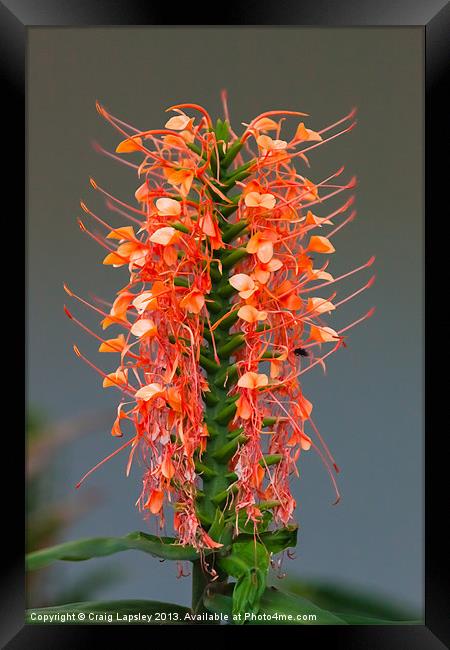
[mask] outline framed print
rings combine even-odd
[[[301,627],[302,640],[329,635],[337,648],[443,648],[449,640],[443,516],[446,512],[445,459],[430,419],[442,402],[430,387],[432,331],[424,315],[432,309],[426,288],[439,277],[432,234],[447,168],[438,159],[446,123],[443,95],[448,55],[449,10],[445,2],[380,4],[341,2],[289,3],[229,8],[224,25],[201,13],[133,2],[6,1],[0,7],[7,192],[25,212],[26,354],[25,446],[8,436],[8,462],[19,465],[5,491],[6,557],[1,630],[4,648],[79,646],[111,626],[197,626],[246,628],[253,625]],[[12,253],[16,239],[5,217],[5,248]],[[17,265],[15,260],[6,266],[5,295]],[[25,482],[25,533],[18,501]]]

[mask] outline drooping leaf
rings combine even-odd
[[[339,616],[320,608],[312,602],[306,599],[286,594],[274,588],[267,588],[262,595],[259,605],[259,611],[255,612],[245,610],[239,614],[233,611],[233,597],[230,585],[227,591],[214,593],[212,589],[205,595],[204,600],[205,607],[212,612],[229,616],[232,624],[261,625],[344,625],[348,623]]]
[[[382,619],[359,615],[353,614],[347,614],[338,613],[336,615],[350,625],[421,625],[425,624],[423,620],[401,620],[393,621],[395,620]]]
[[[268,615],[273,615],[280,613],[292,616],[292,620],[286,621],[287,624],[312,624],[316,625],[325,624],[334,624],[332,625],[347,624],[339,616],[319,607],[311,601],[299,596],[294,596],[282,592],[270,586],[265,592],[261,600],[261,610]]]
[[[80,561],[98,557],[102,557],[128,550],[138,550],[166,560],[194,561],[199,558],[194,548],[176,544],[174,539],[169,537],[158,537],[140,532],[134,532],[122,537],[108,537],[88,538],[61,544],[29,553],[26,557],[26,570],[34,570],[42,568],[58,560],[71,561]]]
[[[52,607],[29,609],[26,613],[26,622],[33,624],[61,624],[63,616],[65,618],[64,622],[69,622],[75,624],[98,624],[102,625],[106,623],[123,624],[129,625],[131,623],[136,624],[171,625],[188,624],[190,619],[184,617],[192,611],[188,608],[175,604],[156,601],[138,600],[118,600],[120,601],[92,602],[78,602]]]
[[[417,620],[421,617],[418,612],[404,606],[396,600],[386,596],[382,596],[362,588],[346,585],[289,577],[284,581],[283,589],[293,594],[302,596],[316,603],[319,607],[333,611],[340,612],[339,616],[346,614],[381,620],[405,621]]]

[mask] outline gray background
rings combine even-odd
[[[330,359],[327,377],[317,370],[304,377],[304,392],[315,403],[315,420],[343,470],[338,481],[344,498],[333,508],[333,493],[325,470],[313,452],[303,456],[300,480],[295,483],[300,529],[297,558],[284,566],[291,574],[337,580],[373,589],[421,608],[423,600],[422,325],[422,239],[423,235],[422,128],[422,32],[419,28],[339,29],[295,28],[157,28],[57,29],[33,28],[29,35],[28,299],[29,303],[28,360],[29,403],[43,407],[51,419],[99,409],[109,409],[112,423],[117,395],[101,390],[99,378],[70,352],[73,341],[97,362],[96,345],[63,316],[63,281],[85,296],[92,292],[109,299],[127,281],[125,272],[101,266],[103,251],[79,231],[76,221],[80,197],[101,213],[101,204],[88,185],[89,175],[127,201],[138,185],[132,171],[96,154],[89,145],[94,138],[113,149],[119,138],[97,115],[94,103],[97,98],[116,115],[142,129],[161,127],[167,118],[162,109],[177,102],[190,101],[202,104],[215,116],[221,115],[219,91],[228,88],[233,128],[263,111],[278,108],[301,110],[311,115],[307,125],[319,129],[358,106],[358,129],[312,153],[310,177],[315,181],[343,164],[360,179],[357,194],[358,219],[336,236],[331,271],[336,275],[377,255],[375,287],[332,317],[339,326],[376,305],[376,316],[351,333],[349,347]],[[140,469],[136,464],[129,479],[124,476],[125,456],[116,457],[91,477],[90,486],[103,494],[103,504],[71,527],[64,539],[95,535],[118,535],[137,529],[154,531],[133,506],[140,490]],[[124,572],[124,582],[102,589],[99,598],[156,598],[188,603],[189,580],[176,580],[175,567],[132,552],[101,561]],[[73,486],[83,473],[117,446],[106,427],[74,442],[61,459],[56,488],[58,496],[77,498]],[[67,582],[88,569],[84,564],[60,564],[52,575],[56,585]],[[342,297],[361,284],[368,274],[339,287]],[[71,308],[94,326],[92,315],[73,304]],[[112,362],[105,354],[100,361],[109,368]]]

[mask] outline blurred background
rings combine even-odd
[[[97,345],[63,315],[63,281],[82,296],[97,295],[109,300],[126,281],[126,271],[102,266],[103,251],[77,228],[80,198],[104,217],[102,203],[89,186],[89,176],[121,199],[131,202],[138,183],[132,170],[100,155],[92,147],[94,140],[112,151],[120,139],[95,111],[96,98],[117,116],[140,129],[161,128],[167,119],[164,108],[183,101],[203,104],[214,117],[222,116],[219,92],[228,89],[233,129],[267,109],[293,109],[311,114],[305,124],[316,131],[358,107],[358,129],[312,152],[309,177],[316,182],[345,164],[347,178],[356,173],[358,219],[337,235],[330,270],[336,276],[376,255],[376,285],[333,317],[332,326],[341,327],[376,305],[375,317],[351,332],[347,346],[331,358],[326,377],[319,368],[304,376],[303,390],[314,405],[315,421],[342,469],[338,480],[343,500],[335,507],[332,486],[318,456],[303,454],[299,478],[294,485],[300,531],[295,559],[283,562],[288,578],[273,577],[274,582],[309,594],[314,588],[323,600],[346,590],[368,598],[377,612],[388,604],[403,611],[423,612],[423,389],[422,385],[423,233],[423,102],[422,87],[423,40],[421,28],[157,28],[30,28],[28,58],[28,512],[28,550],[83,537],[125,534],[134,530],[157,533],[154,523],[143,520],[134,505],[141,488],[141,469],[136,462],[129,478],[125,477],[126,456],[118,455],[103,466],[77,491],[74,486],[83,474],[120,445],[110,434],[118,395],[102,389],[99,377],[72,354],[73,342],[95,362],[112,371],[112,361],[97,353]],[[145,598],[189,604],[190,579],[177,579],[175,566],[132,551],[85,563],[62,563],[29,576],[28,605],[39,606],[86,599]],[[99,326],[91,313],[72,303],[71,310],[95,330]],[[339,288],[342,297],[364,283],[368,275],[349,280]]]

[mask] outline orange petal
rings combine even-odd
[[[164,247],[163,253],[163,257],[164,261],[168,266],[174,266],[178,259],[178,255],[177,251],[175,247],[171,245],[169,245]]]
[[[268,271],[273,272],[278,270],[283,267],[283,263],[281,260],[272,258],[267,264],[266,267]]]
[[[211,237],[215,237],[217,234],[217,225],[213,219],[211,213],[208,212],[204,215],[203,215],[199,221],[199,225],[203,233]]]
[[[245,305],[238,310],[238,317],[245,321],[250,323],[254,323],[260,321],[266,320],[267,316],[267,312],[263,311],[260,311],[251,305]]]
[[[320,236],[311,236],[308,247],[308,251],[320,253],[332,253],[336,250],[331,243],[326,237]]]
[[[133,325],[130,330],[133,335],[141,338],[146,337],[155,336],[157,332],[157,328],[154,322],[150,319],[138,319]]]
[[[322,139],[319,133],[305,127],[303,122],[298,125],[296,133],[294,139],[300,141],[321,141]]]
[[[161,472],[165,478],[169,479],[169,480],[174,476],[175,472],[175,467],[169,455],[168,456],[167,452],[162,463],[161,464]]]
[[[266,386],[268,383],[268,379],[267,375],[253,372],[249,371],[240,377],[237,386],[244,388],[255,389],[259,387]]]
[[[144,202],[148,199],[149,195],[149,189],[147,185],[147,183],[143,183],[136,191],[135,193],[135,197],[138,202]]]
[[[278,123],[271,119],[270,118],[264,117],[257,121],[253,126],[256,130],[265,131],[273,130],[277,130],[279,125],[278,124]]]
[[[245,395],[241,395],[236,402],[237,411],[236,412],[236,416],[246,420],[250,419],[252,412],[251,404]]]
[[[264,478],[265,472],[264,468],[258,463],[254,468],[253,470],[252,479],[252,485],[257,489],[259,489],[262,483]]]
[[[183,131],[188,125],[191,120],[187,115],[177,115],[172,117],[166,122],[165,127],[168,129]]]
[[[146,508],[150,510],[152,514],[158,514],[162,507],[164,499],[164,493],[159,490],[153,489],[150,494],[148,499],[144,506]]]
[[[103,380],[103,388],[109,387],[127,384],[127,379],[128,369],[123,369],[125,370],[119,368],[114,372],[107,375]]]
[[[212,539],[207,533],[203,531],[202,540],[206,547],[211,548],[220,548],[224,545]]]
[[[318,327],[311,325],[310,330],[310,337],[314,340],[321,342],[337,342],[340,338],[336,331],[329,327]]]
[[[247,252],[252,254],[256,253],[260,244],[261,238],[261,234],[257,233],[251,237],[247,244],[246,249]]]
[[[262,241],[258,247],[257,254],[258,259],[263,263],[268,263],[273,256],[273,243],[270,241]]]
[[[180,302],[180,307],[187,310],[188,312],[196,314],[200,312],[203,307],[205,303],[205,299],[203,294],[199,291],[194,290],[185,296]]]
[[[159,244],[163,246],[173,243],[175,236],[177,232],[173,227],[169,226],[165,226],[158,229],[151,235],[150,240],[151,242]]]
[[[255,288],[255,284],[252,278],[246,274],[242,273],[238,273],[240,274],[236,274],[229,278],[229,282],[231,286],[240,292],[243,291],[247,291]]]
[[[331,302],[319,297],[312,297],[314,298],[309,298],[307,307],[308,311],[318,313],[316,314],[321,314],[327,312],[329,313],[336,308]]]
[[[266,269],[266,265],[260,265],[258,264],[255,268],[253,274],[256,280],[261,284],[266,284],[270,278],[270,272]]]
[[[120,256],[115,253],[110,253],[104,258],[103,263],[105,265],[110,265],[121,266],[127,263],[127,259],[125,259],[121,256]]]
[[[312,444],[312,441],[310,437],[305,434],[302,433],[301,436],[300,445],[301,443],[301,448],[306,451],[310,449]]]
[[[313,407],[312,403],[305,397],[301,394],[300,398],[297,403],[300,410],[301,417],[304,419],[308,419],[310,417]]]
[[[133,227],[131,226],[125,226],[112,230],[107,236],[107,238],[112,239],[123,240],[121,239],[128,240],[137,241],[136,238]]]
[[[172,386],[167,389],[166,396],[167,401],[172,409],[176,412],[180,413],[182,409],[182,403],[181,396],[180,392],[178,388]]]
[[[101,343],[99,347],[99,352],[121,352],[125,346],[125,338],[123,334],[119,334],[117,338],[109,339]]]
[[[181,211],[181,203],[171,198],[164,197],[158,199],[155,204],[157,211],[160,216],[176,216],[180,215]]]
[[[154,309],[157,305],[157,301],[154,295],[153,291],[144,292],[135,298],[132,302],[133,305],[136,309],[139,314],[141,314],[148,309]]]
[[[123,435],[120,425],[120,416],[118,416],[115,421],[111,430],[111,435],[115,437],[122,437]]]
[[[245,205],[248,207],[259,207],[260,205],[260,200],[261,196],[259,192],[255,191],[251,191],[245,195]]]
[[[133,137],[135,138],[130,138],[120,142],[116,148],[116,153],[125,153],[137,151],[142,151],[142,139],[139,137]]]
[[[160,383],[151,383],[139,389],[135,394],[135,398],[140,399],[144,401],[148,401],[153,399],[163,394],[163,389]]]

